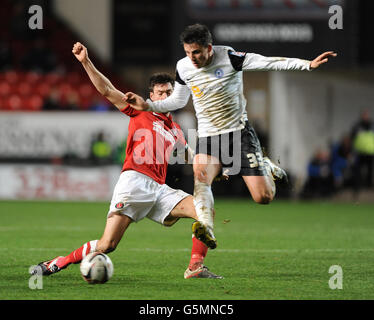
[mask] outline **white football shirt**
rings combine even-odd
[[[211,136],[239,130],[243,128],[247,119],[246,106],[246,101],[243,94],[243,88],[242,71],[269,70],[310,70],[310,61],[293,58],[271,57],[265,57],[259,54],[235,52],[231,47],[225,46],[213,46],[213,57],[210,64],[201,68],[196,68],[188,57],[186,57],[178,61],[176,69],[176,82],[174,91],[171,96],[164,100],[156,101],[147,100],[151,110],[158,112],[164,112],[176,110],[184,107],[187,103],[191,93],[198,123],[198,137],[204,137]]]

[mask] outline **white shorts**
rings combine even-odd
[[[139,172],[131,170],[123,171],[116,185],[113,194],[108,215],[115,213],[119,213],[127,216],[136,222],[137,222],[146,217],[163,225],[165,219],[179,202],[190,195],[182,190],[176,190],[171,188],[165,184],[160,184],[156,182],[151,178]]]

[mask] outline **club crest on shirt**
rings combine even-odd
[[[124,203],[122,202],[120,202],[116,204],[115,207],[116,209],[120,209],[124,208]]]
[[[214,73],[215,73],[216,78],[220,79],[221,78],[222,78],[224,73],[222,69],[221,68],[217,68],[219,69],[216,69]]]

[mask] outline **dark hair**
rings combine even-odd
[[[205,47],[208,47],[209,44],[212,44],[212,36],[209,30],[205,25],[199,24],[195,24],[193,25],[187,26],[180,36],[180,41],[182,45],[185,43],[189,44],[196,43]]]
[[[149,88],[150,92],[153,92],[154,86],[158,84],[162,84],[171,83],[171,84],[174,88],[174,78],[170,75],[167,73],[155,73],[150,77],[149,84]]]

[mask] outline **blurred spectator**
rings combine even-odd
[[[39,37],[34,41],[33,46],[23,58],[22,63],[23,68],[26,70],[40,72],[44,73],[53,71],[57,69],[57,59],[54,53],[47,46],[43,38]]]
[[[347,187],[352,185],[352,167],[354,163],[354,157],[352,149],[351,139],[349,135],[345,135],[340,141],[332,146],[332,158],[331,165],[334,182],[335,191],[342,188]]]
[[[10,49],[6,43],[0,40],[0,72],[3,72],[9,70],[12,66],[12,61]]]
[[[333,183],[333,179],[330,160],[331,160],[330,152],[325,150],[318,149],[308,165],[308,176],[302,192],[302,197],[307,198],[323,197],[330,196],[334,189]]]
[[[125,140],[117,145],[114,151],[113,158],[115,164],[118,164],[122,166],[126,157],[126,151],[127,141]]]
[[[374,124],[370,117],[369,110],[365,109],[361,114],[359,122],[353,127],[352,132],[353,149],[356,155],[355,174],[355,184],[356,190],[362,187],[373,187],[373,171],[374,149]]]
[[[59,110],[61,109],[60,104],[60,93],[58,89],[56,88],[55,88],[51,90],[48,96],[45,100],[42,109],[44,111]]]
[[[79,103],[79,98],[77,93],[73,91],[71,91],[67,93],[66,99],[66,103],[63,107],[62,110],[65,111],[78,111],[80,110]]]
[[[112,163],[112,150],[111,146],[105,139],[104,134],[103,132],[99,132],[96,138],[92,141],[91,148],[91,159],[94,165],[107,165]]]
[[[89,108],[90,111],[93,111],[102,112],[114,110],[114,109],[110,107],[109,103],[108,103],[102,99],[98,98],[95,98],[93,101],[92,105]]]

